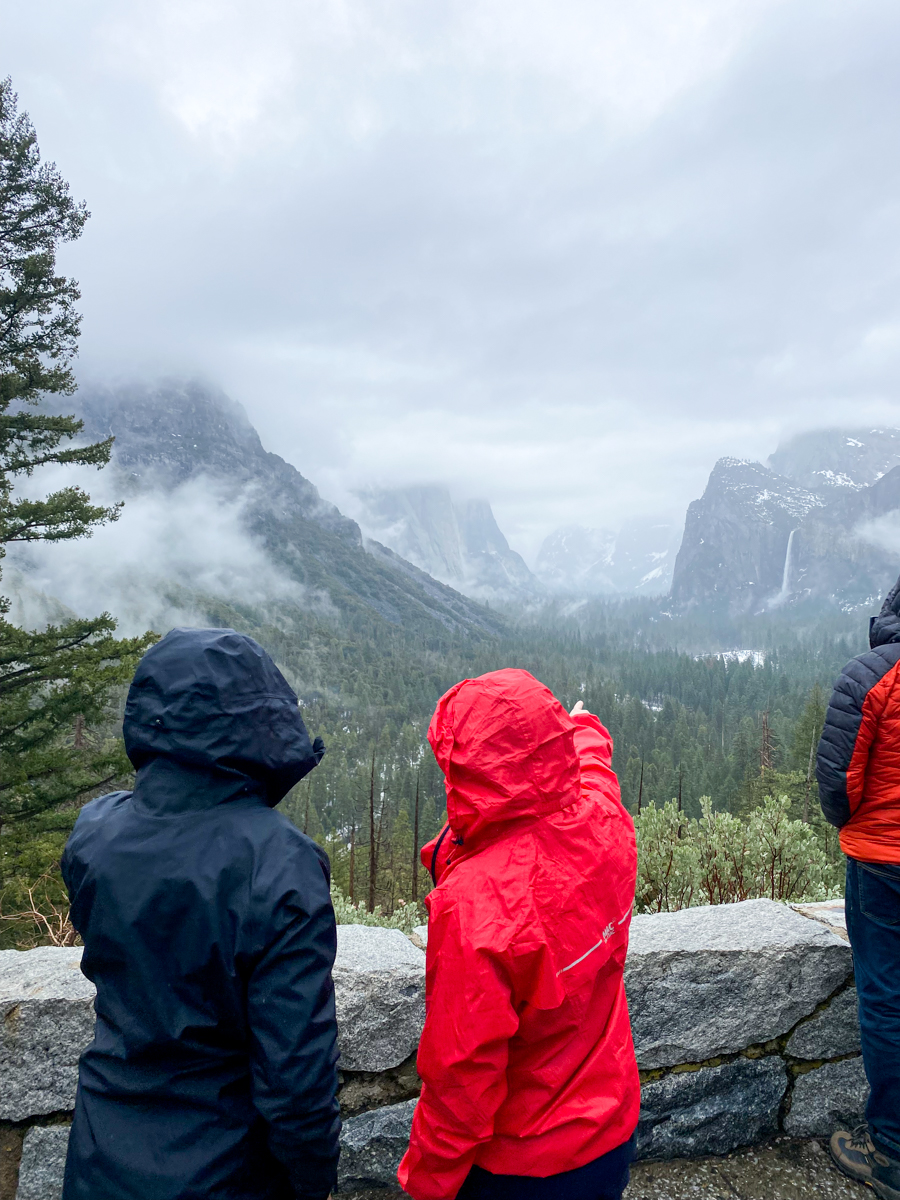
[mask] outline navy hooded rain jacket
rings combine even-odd
[[[116,792],[85,805],[64,853],[63,872],[72,902],[72,921],[84,940],[82,971],[97,985],[95,1038],[81,1058],[78,1093],[66,1167],[64,1200],[284,1200],[325,1198],[335,1182],[340,1125],[336,1095],[336,1019],[331,971],[337,946],[327,857],[272,807],[319,762],[325,747],[311,744],[294,694],[269,657],[253,640],[229,630],[178,629],[149,650],[139,665],[128,697],[124,726],[126,749],[137,771],[134,793]]]

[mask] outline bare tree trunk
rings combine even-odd
[[[386,796],[382,788],[381,792],[377,827],[375,865],[376,867],[376,879],[378,869],[381,862],[381,853],[383,841],[383,824],[386,802]]]
[[[368,906],[370,912],[374,912],[375,906],[375,896],[377,865],[377,855],[374,810],[375,776],[375,748],[373,747],[370,778],[369,813],[369,830],[370,836]]]
[[[638,816],[641,814],[644,770],[644,761],[642,757],[639,785],[639,791],[637,809]]]
[[[419,774],[417,771],[414,807],[413,845],[412,864],[412,901],[417,903],[418,897],[419,840],[419,822],[420,800]]]
[[[773,769],[773,765],[772,741],[769,720],[769,713],[767,709],[761,715],[760,767],[760,773],[762,774]]]
[[[351,827],[350,847],[349,870],[349,894],[351,903],[355,903],[355,841],[356,827],[354,818]]]
[[[803,822],[809,825],[809,810],[811,786],[815,754],[816,742],[814,733],[811,745],[807,775],[803,814]]]
[[[75,750],[83,750],[85,742],[84,736],[85,720],[84,715],[79,713],[75,716],[74,725],[74,741],[73,745]]]

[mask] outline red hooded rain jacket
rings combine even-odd
[[[423,863],[436,871],[437,886],[428,897],[427,1016],[417,1059],[423,1088],[398,1180],[413,1200],[452,1200],[474,1163],[494,1173],[544,1177],[583,1166],[628,1140],[638,1122],[639,1082],[622,979],[636,879],[635,834],[611,767],[612,741],[598,718],[587,713],[571,718],[550,691],[525,671],[508,669],[457,684],[440,701],[427,736],[446,778],[449,831],[423,850]]]

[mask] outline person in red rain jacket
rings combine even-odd
[[[626,1185],[639,1109],[639,1085],[623,979],[636,876],[635,832],[611,768],[612,740],[600,721],[577,705],[570,716],[549,690],[524,670],[505,669],[457,684],[439,702],[427,736],[446,778],[448,828],[421,853],[437,884],[425,901],[429,911],[426,980],[426,1020],[417,1060],[423,1091],[415,1111],[410,1144],[397,1176],[413,1200],[484,1200],[491,1198],[582,1200],[618,1197]]]

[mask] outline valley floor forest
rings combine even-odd
[[[416,852],[445,822],[443,779],[424,737],[437,699],[453,682],[505,666],[523,667],[547,684],[568,708],[580,698],[611,730],[623,800],[637,822],[640,859],[638,908],[653,911],[766,895],[785,900],[820,899],[842,891],[842,861],[835,832],[821,818],[812,764],[831,684],[844,662],[861,648],[861,640],[811,619],[809,629],[760,620],[752,631],[767,642],[755,655],[703,653],[666,644],[708,636],[708,622],[663,617],[651,602],[596,605],[591,630],[562,621],[538,625],[504,619],[502,632],[436,634],[397,627],[361,614],[332,626],[298,609],[262,614],[209,600],[206,621],[252,634],[273,656],[298,694],[310,732],[324,736],[328,750],[322,764],[281,803],[289,818],[324,847],[331,858],[339,917],[346,921],[375,920],[410,929],[425,918],[419,905],[432,884]],[[5,824],[2,835],[4,947],[49,940],[66,903],[55,865],[80,804],[99,791],[92,788],[45,811]],[[111,688],[106,716],[87,724],[78,716],[56,734],[63,752],[75,759],[85,748],[115,745],[125,689],[120,682]],[[125,771],[99,789],[130,786]]]

